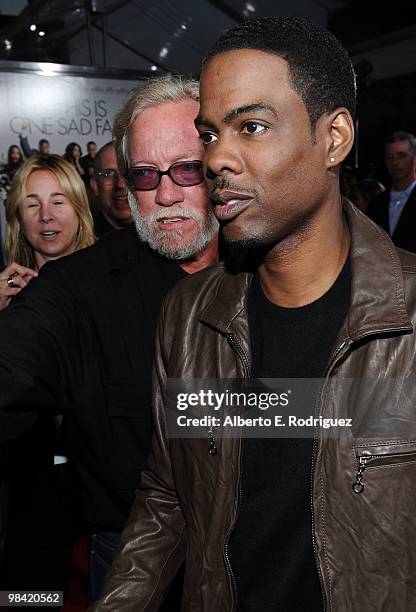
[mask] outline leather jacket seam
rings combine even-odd
[[[200,311],[198,316],[198,320],[203,323],[208,323],[204,319],[204,314],[212,307],[216,300],[221,286],[223,281],[226,276],[226,272],[225,268],[222,268],[222,274],[216,279],[217,281],[213,294],[212,298],[208,302],[208,303],[204,305]],[[222,330],[218,327],[219,331]],[[227,327],[226,329],[228,329],[228,325]]]
[[[327,553],[327,539],[326,518],[325,505],[324,486],[323,477],[321,474],[320,479],[320,493],[321,501],[322,525],[323,525],[322,534],[323,550],[325,565],[325,572],[327,576],[328,582],[328,596],[327,598],[328,610],[331,610],[332,602],[332,581],[330,572],[329,567],[329,561]]]
[[[183,537],[185,530],[185,526],[182,530],[181,535],[176,546],[172,549],[170,553],[165,560],[165,562],[162,567],[160,572],[156,583],[153,590],[148,599],[145,603],[143,608],[143,612],[145,612],[148,606],[152,604],[152,600],[154,596],[158,589],[159,584],[165,568],[172,557],[177,550],[182,546],[183,541]]]
[[[416,459],[411,461],[393,463],[389,464],[379,465],[372,465],[374,466],[368,465],[366,467],[366,471],[374,470],[378,470],[388,468],[390,469],[395,468],[403,468],[406,466],[411,465],[415,465],[416,463]]]
[[[402,270],[402,266],[399,260],[395,256],[392,248],[393,244],[385,241],[385,232],[378,225],[374,224],[373,226],[376,233],[376,239],[387,251],[390,258],[395,279],[395,304],[401,314],[407,316],[407,311],[405,307],[404,292],[403,283],[399,280],[403,278],[401,272]],[[399,304],[401,294],[402,300],[402,304]]]
[[[399,440],[392,438],[394,439],[384,441],[382,442],[367,443],[366,442],[365,447],[373,447],[395,445],[413,444],[416,442],[416,438],[411,438],[398,441]],[[364,445],[362,444],[355,444],[352,449],[354,453],[355,449],[360,448]]]
[[[392,247],[393,243],[385,243],[382,229],[376,226],[378,237],[383,239],[381,242],[385,244],[391,260],[396,283],[395,292],[395,303],[399,311],[407,317],[407,311],[405,307],[404,290],[403,283],[399,282],[402,278],[401,270],[402,268],[399,262],[394,255]],[[401,304],[399,303],[402,297]]]
[[[244,312],[247,311],[247,305],[249,297],[250,288],[254,277],[253,273],[246,272],[247,278],[247,286],[245,290],[243,295],[244,297],[244,302],[240,310],[232,317],[230,322],[228,326],[227,325],[227,330],[229,330],[234,320]]]

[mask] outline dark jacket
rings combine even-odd
[[[121,530],[126,519],[140,474],[151,446],[151,417],[150,402],[151,370],[155,331],[160,304],[165,294],[184,273],[177,265],[157,256],[139,241],[133,228],[114,232],[94,246],[45,265],[38,276],[13,301],[12,305],[0,314],[0,441],[5,441],[19,434],[25,424],[33,421],[37,411],[64,414],[70,455],[82,485],[80,498],[84,520],[93,526]]]
[[[100,240],[104,238],[110,233],[115,231],[115,229],[107,220],[102,213],[100,213],[93,218],[94,224],[94,233],[96,237]]]
[[[103,598],[91,610],[103,612],[156,611],[175,570],[186,555],[186,569],[182,610],[189,612],[229,612],[235,608],[233,577],[227,554],[227,542],[238,516],[241,440],[234,438],[217,439],[218,454],[209,455],[207,439],[168,439],[165,405],[167,378],[225,378],[250,376],[250,343],[247,304],[251,273],[230,274],[220,265],[183,281],[168,295],[161,312],[157,345],[154,408],[155,433],[153,449],[122,539],[122,546],[105,584]],[[349,432],[340,439],[317,437],[313,457],[312,532],[315,554],[328,612],[378,611],[410,612],[416,609],[416,437],[354,439]],[[408,409],[414,422],[416,387],[411,384],[412,397],[385,403],[376,394],[383,378],[413,377],[416,367],[416,345],[412,322],[416,309],[416,256],[395,250],[388,236],[348,202],[345,209],[351,233],[350,257],[352,276],[350,308],[330,358],[318,408],[321,415],[337,418],[342,410],[336,393],[341,379],[369,379],[364,405],[374,410],[377,417],[391,413],[402,418]],[[364,472],[365,491],[361,494],[353,493],[352,486],[357,477],[359,457],[370,450],[375,457]]]
[[[416,186],[410,194],[408,199],[403,209],[394,232],[391,238],[395,246],[416,253]],[[366,214],[389,234],[389,205],[390,191],[385,191],[370,201]]]

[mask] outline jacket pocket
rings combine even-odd
[[[384,466],[392,466],[396,464],[404,464],[412,462],[416,462],[416,440],[410,440],[405,442],[395,443],[388,442],[384,443],[375,443],[374,445],[358,446],[354,448],[357,464],[357,470],[356,479],[352,486],[354,492],[360,494],[364,491],[365,485],[363,481],[363,472],[369,469]]]

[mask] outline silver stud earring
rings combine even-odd
[[[330,162],[333,163],[335,162],[335,157],[330,157]]]

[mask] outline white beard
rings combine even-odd
[[[183,261],[192,259],[202,251],[211,242],[218,230],[219,224],[209,204],[205,215],[198,211],[188,208],[182,208],[176,204],[164,210],[156,210],[145,218],[140,213],[136,199],[132,193],[128,192],[129,203],[137,232],[142,241],[146,242],[153,250],[166,257],[178,261]],[[183,235],[182,229],[161,231],[157,226],[157,221],[165,216],[168,209],[170,217],[183,216],[194,220],[199,230],[186,242],[180,242]]]

